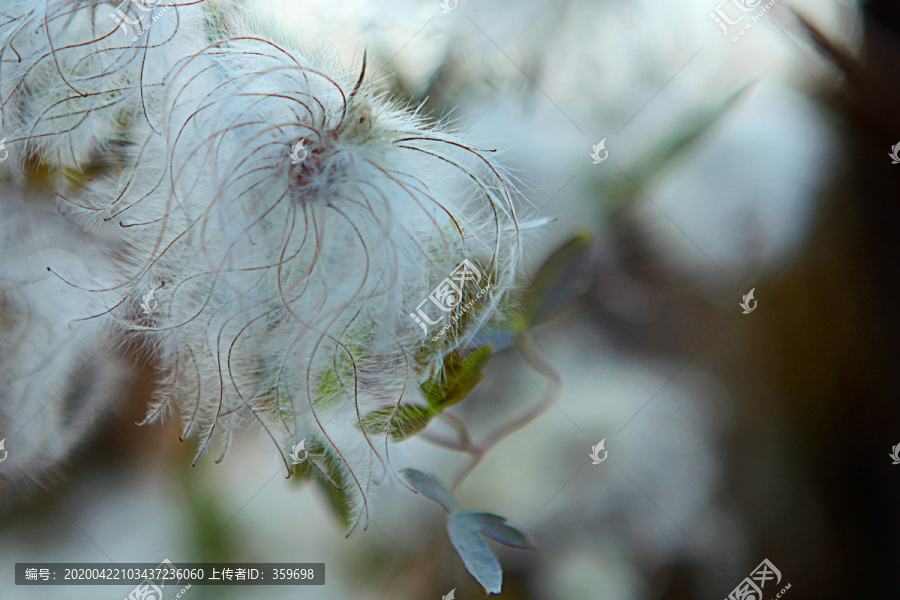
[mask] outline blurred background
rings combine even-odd
[[[497,149],[527,195],[526,219],[555,218],[530,237],[523,290],[550,254],[574,239],[582,241],[578,264],[558,279],[573,301],[563,313],[533,330],[534,343],[563,375],[563,395],[542,416],[494,447],[458,492],[461,508],[500,513],[536,540],[534,551],[495,547],[504,569],[503,600],[723,599],[766,558],[780,570],[782,581],[763,590],[767,600],[789,583],[788,598],[894,598],[900,563],[900,469],[889,456],[900,439],[898,352],[896,219],[900,171],[888,155],[900,138],[900,15],[896,1],[779,0],[734,42],[741,25],[718,26],[710,13],[742,14],[730,0],[531,0],[459,1],[269,0],[258,5],[352,64],[365,50],[384,90],[438,117],[450,115],[483,148]],[[342,519],[319,489],[285,477],[282,464],[263,438],[239,437],[221,465],[208,455],[192,468],[193,444],[179,442],[177,426],[137,427],[152,392],[155,371],[137,352],[127,353],[134,375],[117,411],[45,486],[30,497],[0,496],[0,599],[125,599],[132,586],[15,587],[11,574],[15,562],[325,562],[325,587],[193,587],[182,596],[191,600],[326,598],[437,600],[453,589],[460,600],[485,594],[451,549],[441,508],[394,485],[378,492],[368,529],[345,539]],[[483,383],[453,412],[473,425],[475,438],[540,400],[549,384],[511,348],[493,356]],[[415,438],[392,447],[398,460],[449,479],[465,459]],[[609,459],[595,466],[587,454],[603,438]],[[738,304],[752,288],[758,307],[746,315]],[[609,158],[596,165],[589,153],[603,139]],[[808,18],[817,31],[806,29],[791,9]]]

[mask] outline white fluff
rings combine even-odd
[[[84,294],[103,300],[99,314],[143,335],[167,372],[158,403],[150,410],[150,421],[171,412],[181,419],[184,436],[198,436],[201,454],[218,437],[227,442],[234,427],[247,423],[269,434],[285,458],[292,444],[311,437],[324,447],[310,458],[330,476],[328,465],[336,462],[356,508],[364,507],[371,478],[389,472],[386,441],[361,432],[359,418],[374,409],[421,401],[417,384],[440,368],[444,355],[458,346],[494,313],[514,279],[520,247],[513,186],[487,153],[471,148],[450,132],[375,94],[356,66],[346,70],[233,4],[209,3],[171,8],[134,43],[122,32],[101,38],[114,24],[102,7],[80,2],[28,2],[15,2],[17,28],[2,30],[4,133],[18,142],[17,165],[24,165],[29,145],[58,170],[77,170],[98,155],[116,154],[106,177],[94,177],[76,188],[60,180],[61,206],[91,232],[118,240],[113,275],[98,270]],[[491,284],[490,292],[473,307],[468,324],[434,340],[407,315],[465,258],[473,262]],[[146,316],[136,306],[151,288],[160,305]],[[306,158],[293,165],[289,153],[302,138]],[[9,59],[13,40],[22,63]],[[54,47],[48,42],[44,22],[49,23]]]

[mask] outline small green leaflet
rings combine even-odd
[[[410,485],[416,490],[443,507],[448,514],[447,529],[452,543],[468,571],[484,588],[488,594],[501,592],[502,583],[502,567],[487,542],[486,538],[513,548],[530,549],[534,547],[534,543],[526,534],[507,524],[504,517],[492,513],[478,512],[456,512],[456,503],[448,489],[436,476],[413,469],[404,469],[401,473]]]
[[[491,347],[485,347],[470,353],[454,352],[445,356],[442,372],[422,384],[420,388],[429,406],[409,405],[396,405],[375,410],[363,416],[360,426],[367,433],[375,435],[389,434],[394,442],[402,441],[426,428],[432,418],[444,410],[458,403],[468,396],[485,376],[484,370],[492,352]]]
[[[447,512],[453,512],[456,508],[456,504],[451,493],[437,477],[430,473],[424,473],[415,469],[408,468],[401,471],[404,477],[411,486],[417,491],[429,499],[440,504]]]
[[[430,407],[411,405],[401,405],[390,407],[376,410],[365,415],[362,420],[362,426],[365,432],[376,435],[390,434],[392,441],[396,442],[401,441],[423,430],[435,413]]]
[[[519,549],[532,549],[534,545],[533,541],[521,531],[507,524],[504,517],[492,513],[480,512],[481,513],[471,512],[469,513],[457,513],[455,516],[468,527],[493,540],[506,546]]]
[[[311,481],[319,488],[335,515],[346,528],[351,524],[351,516],[348,504],[348,495],[344,488],[345,484],[341,471],[338,466],[341,459],[330,449],[326,447],[314,437],[306,443],[309,456],[307,460],[295,466],[295,475],[302,481]]]
[[[502,567],[487,543],[486,537],[510,547],[522,549],[532,549],[534,545],[523,532],[506,524],[506,518],[490,513],[456,513],[448,515],[447,529],[452,543],[467,569],[488,593],[500,593],[502,585]]]
[[[535,326],[552,319],[586,291],[590,275],[590,267],[597,237],[591,232],[577,235],[553,252],[539,269],[535,276],[530,289],[521,300],[525,312],[520,316],[519,326],[520,330]]]
[[[445,358],[442,372],[419,386],[430,407],[436,411],[440,412],[460,402],[469,395],[485,376],[484,370],[491,356],[492,350],[490,346],[486,346],[466,355],[455,352],[450,354]]]

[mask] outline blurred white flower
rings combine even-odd
[[[86,294],[76,286],[83,285],[109,265],[102,254],[74,227],[62,220],[54,208],[41,209],[39,198],[24,199],[24,194],[13,186],[5,185],[0,210],[0,246],[3,256],[0,266],[0,435],[15,451],[0,465],[0,480],[26,484],[39,484],[51,477],[60,464],[72,460],[75,448],[89,436],[120,394],[122,384],[128,372],[113,343],[111,322],[100,319],[81,320],[86,316],[103,310],[100,297]],[[72,280],[62,281],[55,271],[65,271]]]

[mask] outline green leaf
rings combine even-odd
[[[488,594],[500,592],[502,587],[502,569],[498,560],[483,537],[472,526],[465,514],[455,513],[448,517],[448,532],[452,543],[468,571],[482,586]]]
[[[423,430],[435,414],[431,408],[417,405],[400,405],[376,410],[363,416],[362,421],[362,429],[367,433],[375,435],[389,434],[394,442],[401,441]]]
[[[333,451],[314,438],[306,440],[306,448],[309,454],[307,460],[294,466],[294,472],[300,479],[313,482],[323,494],[329,506],[335,515],[345,527],[349,527],[351,523],[351,514],[348,495],[345,489],[345,484],[343,472],[340,468],[341,460]]]
[[[349,504],[349,497],[347,493],[344,489],[335,487],[328,482],[322,479],[317,478],[313,480],[315,485],[319,488],[333,513],[345,528],[349,528],[351,524],[351,512]]]
[[[520,549],[530,549],[534,547],[533,541],[525,534],[519,530],[507,524],[504,517],[491,513],[461,513],[460,518],[469,522],[470,526],[494,541],[509,547]]]
[[[408,468],[401,471],[404,477],[411,486],[417,491],[429,499],[440,504],[446,511],[452,513],[456,507],[456,503],[451,493],[441,481],[434,475],[430,473],[424,473],[415,469]]]
[[[484,588],[488,594],[500,592],[502,584],[502,569],[498,560],[491,550],[484,537],[513,548],[528,549],[535,547],[527,535],[515,528],[507,525],[504,517],[491,513],[454,513],[448,516],[448,532],[452,542],[467,569]]]
[[[328,368],[320,375],[315,384],[313,398],[314,408],[319,409],[329,407],[345,396],[346,392],[342,384],[340,376],[334,368]]]
[[[485,376],[484,370],[491,356],[493,350],[489,345],[466,355],[456,352],[449,354],[445,358],[442,370],[431,379],[422,384],[420,388],[430,407],[436,412],[440,412],[460,402],[472,392]]]
[[[556,316],[586,291],[596,238],[593,232],[588,232],[576,236],[551,254],[535,275],[531,288],[523,298],[523,313],[520,318],[519,325],[520,331],[547,321]]]

